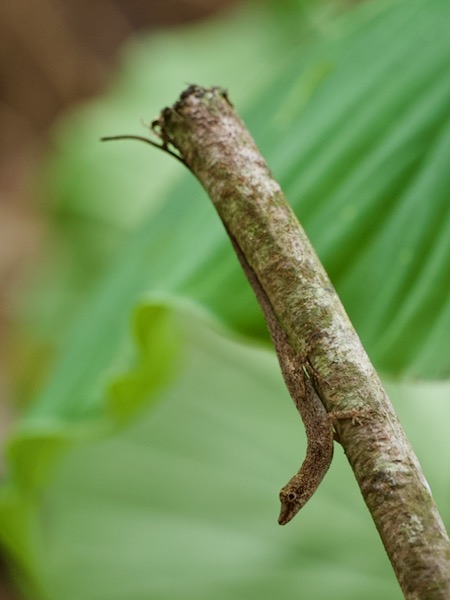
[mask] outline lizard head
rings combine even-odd
[[[280,497],[281,507],[278,523],[281,525],[287,524],[307,502],[311,496],[309,487],[303,481],[299,480],[294,477],[288,484],[281,489],[279,497]]]

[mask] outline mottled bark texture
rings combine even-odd
[[[336,425],[337,432],[406,598],[425,600],[448,600],[450,596],[450,543],[427,482],[377,374],[360,342],[326,273],[299,223],[246,128],[236,113],[225,92],[219,88],[206,89],[190,85],[173,107],[164,109],[152,126],[165,148],[174,151],[199,180],[208,193],[222,221],[253,271],[292,347],[307,361],[314,373],[315,386],[328,412],[353,411],[365,416],[358,425],[350,419],[339,420]]]

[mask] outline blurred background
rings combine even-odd
[[[58,198],[42,198],[41,172],[46,166],[46,157],[52,142],[52,127],[65,112],[105,91],[116,72],[122,47],[137,31],[150,35],[155,31],[203,20],[231,9],[239,0],[106,0],[91,2],[72,0],[4,0],[0,5],[0,255],[0,432],[1,462],[3,466],[4,438],[17,411],[45,374],[49,356],[42,356],[43,348],[28,344],[27,334],[20,324],[16,299],[23,281],[38,265],[51,228],[52,209],[58,204]],[[18,598],[13,592],[6,568],[2,563],[0,579],[0,599]]]
[[[200,334],[189,342],[205,363],[217,351],[220,358],[208,371],[212,379],[202,383],[213,397],[236,379],[236,411],[241,410],[240,395],[263,411],[260,423],[250,412],[241,414],[244,430],[195,401],[201,393],[188,378],[178,395],[191,411],[173,428],[170,404],[175,394],[169,387],[167,420],[160,425],[149,412],[146,434],[134,430],[109,441],[120,446],[111,466],[110,448],[79,446],[48,486],[39,479],[50,454],[63,457],[71,425],[104,411],[103,392],[146,404],[161,373],[153,368],[152,329],[164,359],[171,357],[174,327],[162,307],[141,306],[142,294],[161,291],[192,299],[240,334],[266,344],[267,336],[261,316],[215,219],[195,200],[199,191],[176,162],[142,145],[98,144],[99,136],[131,133],[146,135],[144,126],[189,83],[229,86],[230,93],[295,206],[301,201],[305,225],[376,364],[388,375],[448,379],[448,241],[445,232],[448,204],[445,137],[450,90],[443,28],[446,1],[278,0],[3,0],[0,4],[0,467],[5,483],[0,491],[0,524],[4,549],[0,563],[0,600],[68,600],[88,597],[75,589],[77,556],[100,588],[90,587],[93,600],[114,599],[119,587],[102,587],[121,566],[133,581],[135,567],[147,582],[146,565],[137,563],[144,556],[159,566],[159,547],[148,539],[167,540],[167,581],[152,573],[152,595],[118,595],[123,598],[209,598],[220,580],[222,599],[298,597],[297,562],[300,555],[305,598],[329,598],[330,585],[320,586],[324,571],[342,583],[343,595],[332,585],[337,598],[400,598],[392,573],[349,476],[350,502],[340,484],[347,477],[343,461],[329,477],[329,489],[298,535],[294,529],[281,539],[272,527],[279,471],[292,449],[266,447],[265,426],[284,443],[289,426],[295,443],[298,425],[287,406],[285,416],[268,408],[281,393],[276,368],[267,357]],[[422,396],[444,407],[449,391],[416,388],[394,393],[407,399],[411,431],[424,430]],[[433,451],[445,457],[449,446],[431,448],[422,434],[422,460],[433,472],[441,498],[448,496],[447,462],[433,462]],[[169,473],[178,473],[179,457],[193,457],[205,469],[188,479],[181,499]],[[135,358],[130,349],[130,315],[137,307],[131,329],[134,342],[145,357],[128,379],[108,381],[110,367],[126,370]],[[161,499],[141,473],[167,463],[169,476],[161,479]],[[229,498],[210,477],[218,466],[236,487]],[[130,449],[149,464],[134,467],[136,479],[125,491]],[[129,556],[113,535],[124,514],[123,540],[137,551]],[[101,549],[90,555],[76,536],[91,534]],[[221,497],[212,502],[196,491],[195,480]],[[203,572],[203,564],[219,547],[219,559],[211,567],[211,580]],[[86,341],[77,340],[69,325],[80,317]],[[98,364],[86,351],[104,336]],[[187,572],[172,574],[171,525],[175,550],[174,564]],[[194,553],[196,536],[205,539],[205,555]],[[222,561],[237,568],[222,582]],[[184,428],[197,416],[198,439]],[[174,438],[171,448],[157,434],[169,430]],[[200,241],[197,219],[212,233]],[[246,476],[256,468],[251,493],[246,489]],[[235,451],[241,474],[227,463]],[[112,501],[111,520],[103,527],[102,519]],[[184,321],[179,327],[187,340],[192,333]],[[259,509],[260,498],[269,498],[273,505]],[[120,315],[122,329],[108,337]],[[150,535],[138,545],[150,519]],[[204,499],[207,515],[196,514]],[[70,512],[80,510],[82,526]],[[192,555],[199,572],[184,557]],[[192,217],[183,202],[192,201]],[[230,437],[220,445],[223,429]],[[446,433],[435,438],[446,445]],[[413,214],[417,228],[408,228]],[[241,373],[247,364],[249,382]],[[140,513],[135,503],[142,493]]]
[[[0,261],[1,301],[0,306],[1,346],[2,432],[8,421],[9,403],[4,401],[9,392],[6,372],[13,351],[9,325],[14,313],[12,290],[39,253],[48,230],[49,207],[58,203],[58,198],[42,200],[39,175],[46,165],[45,160],[52,144],[52,127],[65,112],[104,91],[117,71],[121,49],[138,31],[150,35],[156,30],[199,21],[230,9],[238,2],[229,0],[108,1],[82,2],[67,0],[5,0],[0,7],[0,131],[0,192],[1,212],[0,231],[1,257]]]

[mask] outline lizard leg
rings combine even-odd
[[[333,411],[328,414],[328,419],[334,428],[336,421],[350,419],[353,425],[357,425],[359,426],[363,425],[363,421],[369,419],[373,417],[374,411],[369,409],[360,409],[357,408],[353,409]],[[335,429],[333,429],[333,438],[335,442],[341,443],[339,435]]]

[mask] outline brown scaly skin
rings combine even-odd
[[[228,230],[234,249],[261,306],[275,347],[280,365],[286,384],[303,421],[307,436],[307,453],[300,469],[282,489],[280,493],[281,509],[278,521],[280,525],[287,524],[315,493],[331,463],[333,455],[333,431],[332,422],[314,386],[312,378],[307,371],[306,360],[301,358],[298,352],[293,349],[286,334],[281,327],[268,297],[255,273],[246,260],[236,240]]]
[[[305,395],[301,398],[293,398],[298,408],[306,429],[308,443],[306,456],[300,469],[280,491],[281,510],[278,521],[280,525],[285,525],[291,520],[313,495],[321,482],[329,467],[333,456],[333,430],[331,421],[312,383],[305,373],[304,378]]]

